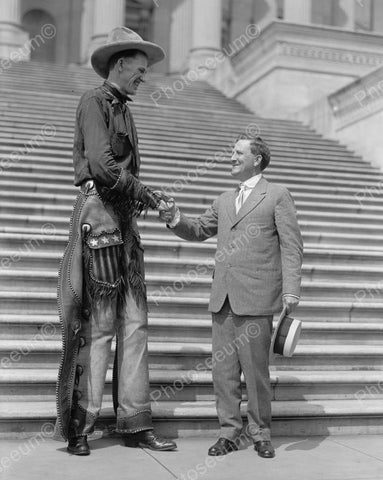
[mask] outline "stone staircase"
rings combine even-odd
[[[233,186],[228,163],[231,142],[237,134],[248,129],[259,132],[271,145],[272,161],[266,173],[268,180],[286,185],[295,197],[305,244],[302,300],[295,316],[304,320],[302,339],[293,358],[276,358],[272,366],[274,434],[299,435],[383,432],[383,224],[383,196],[379,185],[383,178],[377,170],[336,142],[324,139],[298,122],[258,118],[205,83],[196,82],[173,95],[174,81],[183,79],[152,74],[132,106],[139,133],[142,161],[142,179],[146,184],[172,192],[183,211],[192,215],[201,213],[219,193]],[[57,269],[66,242],[71,208],[76,191],[73,184],[71,152],[75,109],[80,93],[100,82],[91,70],[70,66],[46,65],[31,62],[18,64],[0,74],[0,436],[30,434],[55,417],[55,384],[61,344],[56,302]],[[206,361],[211,354],[211,324],[207,309],[215,239],[200,244],[184,242],[174,236],[150,213],[139,221],[145,252],[150,311],[150,371],[154,418],[163,433],[182,435],[214,433],[217,429],[211,374]],[[101,424],[111,422],[111,375],[108,371]],[[156,106],[150,99],[158,97],[158,91],[163,93]]]

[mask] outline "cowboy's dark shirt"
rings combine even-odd
[[[137,136],[133,118],[126,102],[131,99],[122,95],[117,88],[106,81],[103,85],[84,93],[79,102],[76,114],[73,157],[74,167],[74,185],[79,186],[86,180],[94,180],[99,187],[106,187],[115,193],[131,197],[144,203],[153,208],[157,205],[157,201],[153,196],[151,191],[138,180],[140,161]]]

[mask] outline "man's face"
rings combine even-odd
[[[261,156],[259,155],[255,156],[251,151],[250,146],[251,141],[247,139],[241,139],[243,140],[238,140],[234,146],[233,151],[231,158],[231,162],[232,166],[231,175],[235,178],[243,182],[260,172],[259,166],[261,161]]]
[[[140,84],[145,81],[145,76],[147,71],[148,63],[147,57],[143,54],[139,53],[136,56],[123,59],[122,67],[122,71],[119,71],[119,85],[125,94],[130,95],[135,95]]]

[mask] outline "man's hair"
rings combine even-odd
[[[130,50],[126,50],[119,52],[115,53],[110,59],[108,65],[109,72],[114,68],[117,63],[119,59],[124,58],[124,59],[129,58],[133,58],[137,56],[139,54],[146,56],[146,55],[143,51],[136,49],[132,49]]]
[[[267,166],[268,166],[270,162],[271,156],[270,150],[266,142],[259,136],[252,136],[248,134],[241,134],[237,137],[236,142],[240,140],[250,140],[250,149],[252,154],[256,156],[260,154],[262,158],[260,166],[261,171],[265,170]]]

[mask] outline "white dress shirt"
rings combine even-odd
[[[258,174],[254,176],[241,183],[239,187],[240,191],[235,201],[236,211],[237,214],[240,208],[245,202],[251,193],[262,177],[262,174]],[[239,204],[241,196],[243,199],[241,203],[240,205],[240,202]]]

